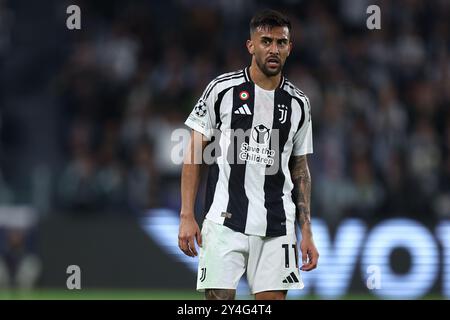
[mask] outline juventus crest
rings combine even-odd
[[[286,105],[282,104],[278,104],[278,109],[280,112],[280,117],[277,119],[279,120],[281,124],[283,124],[285,123],[287,119],[287,115],[288,107]]]

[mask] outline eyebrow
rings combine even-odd
[[[289,41],[287,37],[286,39],[285,37],[283,38],[275,38],[276,41],[279,42],[287,42]],[[275,39],[274,38],[267,36],[261,36],[261,40],[267,40],[272,41]]]

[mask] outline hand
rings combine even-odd
[[[302,239],[300,247],[301,248],[302,258],[302,266],[300,269],[303,271],[310,271],[316,268],[318,263],[319,254],[317,249],[312,238],[307,237]]]
[[[200,230],[198,225],[193,215],[185,216],[181,215],[180,218],[178,241],[179,248],[187,255],[192,257],[197,256],[197,252],[195,246],[195,242],[194,238],[196,238],[197,243],[201,248],[202,244],[202,240]]]

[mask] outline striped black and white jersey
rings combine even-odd
[[[309,100],[302,92],[282,76],[280,84],[275,90],[265,90],[254,83],[250,78],[248,67],[242,70],[222,75],[210,82],[184,124],[200,133],[217,146],[213,149],[214,161],[209,167],[205,202],[206,218],[235,230],[249,235],[270,236],[279,236],[294,232],[296,208],[292,198],[293,184],[289,169],[289,160],[292,155],[304,155],[313,152],[312,137],[312,126]]]

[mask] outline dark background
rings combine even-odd
[[[449,38],[450,5],[449,1],[376,1],[354,0],[328,1],[289,0],[279,1],[196,1],[190,0],[156,1],[15,1],[0,1],[0,243],[5,273],[0,272],[0,281],[5,290],[16,287],[65,288],[65,268],[70,264],[81,265],[84,285],[97,288],[194,289],[195,275],[145,233],[140,224],[148,209],[165,208],[177,213],[180,206],[180,166],[170,161],[172,131],[180,128],[207,84],[218,74],[243,68],[251,62],[245,47],[249,20],[258,9],[269,7],[286,12],[293,24],[293,50],[285,67],[285,74],[311,99],[315,153],[308,158],[313,180],[312,215],[325,221],[332,235],[344,219],[356,218],[371,226],[388,219],[402,217],[423,223],[433,234],[435,226],[450,217],[450,79]],[[81,7],[81,30],[68,30],[66,9],[71,3]],[[375,3],[381,8],[381,30],[368,30],[366,7]],[[31,270],[25,280],[16,280],[21,260],[33,256],[24,269]],[[408,257],[401,254],[394,264],[400,273],[408,271]],[[203,189],[200,193],[197,213],[200,217]],[[433,292],[440,294],[441,274]],[[25,220],[16,210],[25,208]]]

